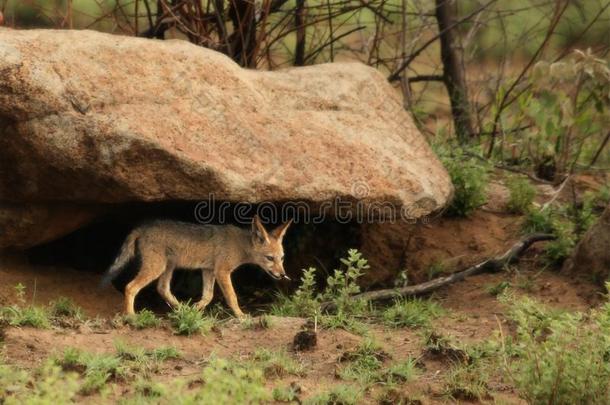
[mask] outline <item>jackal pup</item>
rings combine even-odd
[[[107,283],[116,277],[137,252],[141,260],[141,266],[136,276],[125,288],[125,303],[124,310],[126,314],[134,314],[134,299],[141,289],[158,278],[157,291],[170,306],[174,307],[180,304],[170,290],[170,284],[173,272],[176,267],[185,269],[202,271],[203,283],[202,299],[195,305],[202,310],[208,305],[213,296],[214,285],[217,281],[227,302],[236,317],[243,317],[231,280],[231,273],[239,266],[246,263],[258,265],[275,279],[289,279],[286,275],[283,265],[284,254],[282,244],[283,238],[291,220],[268,233],[256,215],[249,230],[230,225],[203,225],[172,221],[154,221],[138,227],[129,234],[122,246],[118,256],[104,278]]]

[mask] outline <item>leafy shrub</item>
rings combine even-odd
[[[555,214],[553,209],[549,208],[548,209],[536,210],[531,210],[527,212],[522,228],[524,233],[554,233],[555,227],[554,220],[555,222]]]
[[[449,174],[455,190],[453,199],[447,211],[447,215],[460,216],[468,216],[476,209],[485,203],[486,199],[486,187],[488,182],[487,167],[477,158],[468,155],[459,149],[455,149],[452,154],[441,154],[440,158]]]
[[[205,317],[194,305],[190,305],[190,303],[180,303],[177,307],[176,306],[168,316],[172,326],[176,333],[183,335],[190,335],[196,333],[207,333],[215,326],[215,319],[211,317]]]
[[[431,319],[441,316],[444,311],[441,306],[437,303],[431,300],[426,300],[416,298],[412,299],[396,299],[393,305],[382,311],[382,318],[385,324],[396,328],[403,327],[418,327],[430,325]]]
[[[273,314],[281,316],[300,316],[312,318],[319,314],[320,325],[329,328],[344,328],[359,333],[365,330],[354,317],[361,316],[367,312],[368,306],[364,300],[354,299],[353,295],[361,292],[357,282],[365,270],[369,268],[367,262],[356,249],[349,249],[347,258],[340,259],[345,268],[343,271],[338,269],[334,270],[333,274],[327,278],[325,289],[319,293],[315,293],[315,268],[310,268],[303,273],[301,285],[291,298],[281,294],[277,302],[273,305],[271,310]],[[322,313],[322,303],[328,304],[327,310]]]
[[[590,202],[586,202],[581,208],[576,209],[570,206],[549,207],[539,210],[530,210],[527,214],[523,226],[524,232],[538,232],[549,233],[555,235],[557,239],[547,243],[545,247],[545,255],[549,264],[560,264],[565,258],[569,256],[581,235],[594,221],[596,217],[593,215]]]
[[[524,398],[531,404],[570,404],[574,403],[587,404],[607,403],[610,398],[610,339],[610,303],[586,317],[579,313],[551,311],[531,299],[517,300],[508,296],[508,301],[511,306],[510,316],[516,324],[516,336],[510,345],[504,343],[502,347],[511,347],[510,351],[504,350],[504,360],[507,365],[509,375]]]
[[[507,185],[509,192],[509,200],[507,204],[507,207],[510,212],[521,214],[529,212],[536,195],[536,191],[529,181],[522,178],[514,177],[508,180]]]
[[[530,80],[530,90],[523,92],[518,98],[518,105],[520,112],[516,115],[520,125],[529,124],[529,128],[517,135],[517,140],[528,153],[528,158],[532,161],[537,172],[541,172],[540,168],[545,165],[552,165],[552,174],[563,174],[569,171],[573,166],[586,152],[597,150],[599,143],[595,135],[605,133],[604,129],[607,125],[608,109],[610,105],[610,100],[607,95],[610,88],[610,70],[606,61],[597,57],[588,50],[584,52],[575,49],[570,60],[564,60],[552,63],[541,61],[534,67]],[[551,180],[556,176],[544,176]]]

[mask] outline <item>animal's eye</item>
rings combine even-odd
[[[272,256],[265,256],[265,258],[269,261],[273,261],[274,259],[274,257]]]

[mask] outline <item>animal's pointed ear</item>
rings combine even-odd
[[[269,243],[269,237],[267,232],[262,224],[259,219],[258,215],[255,215],[252,222],[252,235],[253,241],[263,244],[264,243]]]
[[[281,240],[284,236],[288,228],[294,220],[290,219],[289,221],[284,224],[281,225],[275,229],[271,232],[271,236],[278,240]]]

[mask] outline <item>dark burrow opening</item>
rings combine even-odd
[[[194,201],[175,201],[154,203],[131,203],[109,206],[106,214],[74,232],[54,241],[31,248],[25,253],[33,264],[43,265],[64,266],[99,274],[100,280],[118,253],[129,232],[139,224],[156,219],[165,219],[195,223],[197,218],[205,217],[207,222],[214,224],[231,224],[242,227],[249,227],[244,218],[248,221],[258,212],[268,231],[281,224],[281,220],[272,218],[264,213],[269,211],[269,202],[266,211],[255,205],[220,203],[204,209]],[[341,223],[329,220],[318,223],[297,220],[288,230],[284,239],[285,260],[284,266],[292,281],[275,281],[256,265],[243,265],[233,273],[232,278],[241,306],[250,310],[269,304],[279,291],[290,292],[298,287],[303,268],[316,267],[320,273],[319,281],[323,281],[332,270],[337,267],[348,249],[360,246],[359,226],[353,223]],[[202,281],[200,272],[177,269],[172,280],[172,291],[179,300],[199,301],[201,292]],[[168,307],[156,291],[154,282],[139,294],[136,301],[136,309],[147,308],[160,312],[166,312]],[[114,287],[122,292],[126,284],[135,276],[140,263],[136,256],[113,282]],[[212,304],[219,301],[225,303],[217,286]],[[234,208],[239,210],[241,221],[236,220]],[[222,216],[218,212],[218,204],[224,205]]]

